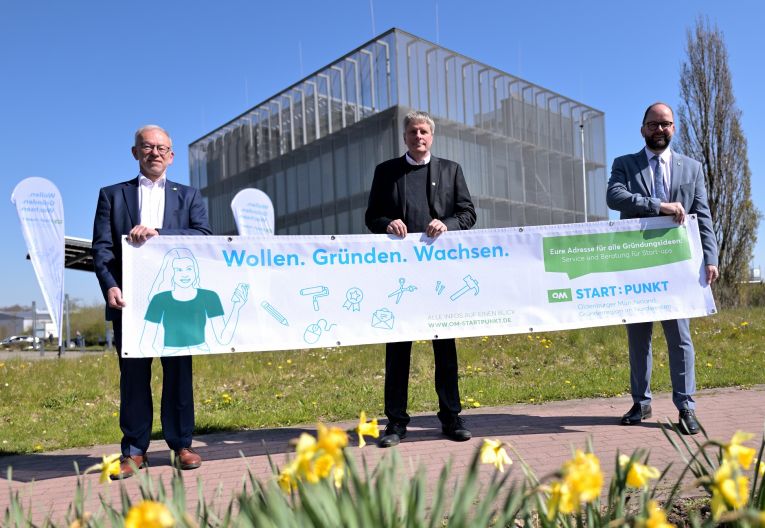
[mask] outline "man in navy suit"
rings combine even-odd
[[[406,115],[404,121],[404,141],[408,149],[404,156],[386,161],[376,167],[365,217],[367,227],[374,233],[385,233],[403,238],[410,232],[425,232],[427,236],[435,238],[448,230],[468,230],[476,223],[476,213],[460,165],[452,161],[434,157],[430,153],[435,125],[428,113],[414,111]],[[409,416],[406,411],[408,396],[408,382],[412,342],[387,343],[384,392],[385,412],[389,422],[378,443],[379,447],[390,447],[398,444],[406,435]],[[435,363],[435,385],[439,403],[438,416],[442,424],[442,432],[451,439],[457,441],[468,441],[472,436],[459,415],[461,408],[458,386],[458,369],[455,339],[433,340]]]
[[[716,239],[706,193],[704,176],[700,162],[673,151],[669,147],[675,129],[672,109],[665,103],[658,102],[649,106],[644,115],[641,132],[647,146],[637,153],[618,157],[614,161],[607,191],[607,203],[610,208],[619,211],[622,218],[630,218],[669,215],[679,224],[683,223],[687,214],[697,215],[705,265],[706,282],[709,286],[719,277]],[[696,434],[699,430],[693,397],[695,389],[694,352],[688,319],[661,321],[668,347],[673,402],[678,409],[680,430],[685,434]],[[621,419],[621,425],[634,425],[652,416],[650,382],[652,367],[651,339],[653,322],[627,324],[631,375],[630,377],[633,406]]]
[[[134,475],[134,467],[141,468],[148,466],[147,456],[153,417],[152,396],[150,387],[152,358],[123,358],[121,354],[122,338],[121,310],[126,306],[122,293],[122,259],[121,238],[126,237],[131,244],[140,245],[153,236],[170,235],[211,235],[207,214],[201,195],[196,189],[167,180],[166,170],[173,162],[172,142],[167,132],[157,125],[146,125],[136,132],[132,154],[139,164],[140,172],[136,178],[100,189],[94,224],[92,251],[96,274],[106,302],[106,319],[112,320],[120,370],[120,425],[123,435],[121,443],[122,459],[120,473],[111,478],[126,478]],[[183,469],[193,469],[201,466],[201,457],[191,448],[194,420],[191,356],[162,357],[163,377],[161,420],[164,438],[175,454],[176,463]]]

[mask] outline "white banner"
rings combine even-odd
[[[55,185],[47,179],[36,177],[30,177],[19,182],[12,193],[11,201],[16,207],[22,231],[33,267],[52,321],[56,327],[56,332],[59,337],[59,346],[62,342],[62,323],[64,292],[64,255],[65,243],[63,202],[59,191]]]
[[[275,231],[275,222],[274,209],[271,201],[267,194],[260,190],[252,188],[247,188],[238,192],[232,200],[231,205],[232,210],[239,235],[244,236],[273,235]]]
[[[138,249],[123,242],[124,291],[127,306],[123,314],[123,355],[131,357],[329,347],[384,342],[548,331],[708,315],[716,311],[710,288],[706,284],[696,216],[680,227],[667,217],[567,225],[447,232],[434,241],[419,233],[403,239],[381,235],[245,237],[154,237]]]

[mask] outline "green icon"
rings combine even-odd
[[[548,297],[548,303],[568,302],[572,301],[572,293],[570,287],[565,289],[556,289],[547,291]]]

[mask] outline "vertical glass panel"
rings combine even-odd
[[[298,207],[298,191],[299,191],[296,168],[293,166],[286,169],[286,186],[287,202],[286,213],[293,213],[297,211]]]

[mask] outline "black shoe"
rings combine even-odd
[[[635,403],[626,414],[623,415],[621,419],[621,425],[634,425],[639,423],[643,420],[652,417],[652,410],[650,405],[646,405]]]
[[[682,434],[689,435],[695,435],[701,430],[693,409],[682,409],[679,413],[679,428]]]
[[[378,442],[378,447],[385,448],[396,446],[406,437],[407,433],[406,426],[393,423],[389,423],[386,427],[383,435]]]
[[[466,428],[464,420],[457,415],[450,423],[442,425],[442,433],[454,441],[460,442],[470,440],[472,437],[472,433]]]

